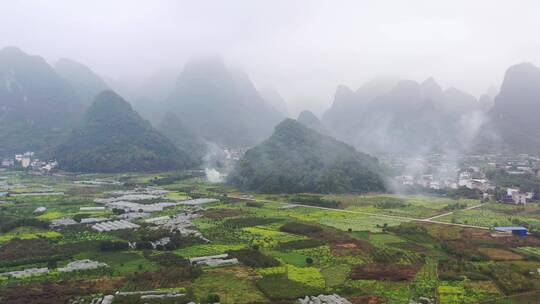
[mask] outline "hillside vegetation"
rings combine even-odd
[[[380,191],[384,190],[383,180],[378,173],[380,171],[377,159],[365,154],[357,152],[353,147],[327,136],[322,135],[292,119],[286,119],[277,126],[272,136],[262,143],[247,151],[229,177],[229,181],[242,189],[272,193],[288,193],[311,192],[323,193],[338,192],[357,192]]]

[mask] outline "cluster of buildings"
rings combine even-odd
[[[199,238],[205,242],[209,242],[209,240],[205,238],[193,223],[192,220],[201,216],[198,212],[203,210],[202,208],[197,206],[184,209],[182,213],[172,216],[165,216],[153,218],[146,219],[145,223],[153,225],[153,229],[162,229],[167,230],[171,232],[179,232],[183,236],[191,236]]]
[[[486,179],[484,174],[476,167],[469,167],[462,170],[455,170],[453,178],[447,175],[433,174],[407,175],[402,175],[394,177],[397,183],[403,186],[415,186],[437,190],[446,189],[457,189],[463,187],[473,190],[477,190],[482,192],[486,192],[495,190],[495,186]]]
[[[303,298],[298,299],[298,303],[303,304],[351,304],[351,302],[344,298],[343,298],[336,294],[328,295],[321,295],[323,294],[316,296],[306,296]]]
[[[12,158],[5,158],[1,160],[0,166],[4,168],[20,168],[42,173],[49,173],[55,170],[58,165],[57,161],[53,160],[45,161],[39,159],[34,156],[34,152],[26,152],[22,154],[17,154]]]
[[[470,155],[451,158],[439,154],[435,154],[427,157],[415,158],[396,157],[383,159],[381,161],[396,171],[403,174],[394,178],[397,186],[412,187],[418,187],[437,190],[467,188],[481,192],[486,197],[490,197],[495,193],[496,185],[487,178],[486,174],[500,172],[512,175],[526,175],[532,178],[540,178],[540,158],[526,154],[508,155]],[[506,203],[525,204],[533,200],[534,192],[524,192],[517,188],[508,188],[507,193],[501,200]]]
[[[69,263],[65,266],[57,269],[58,272],[69,272],[95,269],[109,266],[105,263],[94,261],[87,259],[82,260],[77,260]],[[10,272],[0,273],[0,276],[6,276],[16,278],[25,278],[35,276],[48,274],[51,270],[46,267],[42,268],[30,268],[18,271],[14,271]]]
[[[166,196],[169,191],[154,187],[147,187],[124,191],[114,191],[109,193],[110,197],[95,199],[95,202],[105,206],[80,207],[80,211],[85,212],[103,211],[107,209],[115,211],[117,215],[111,218],[95,217],[83,218],[78,222],[71,218],[64,218],[54,219],[51,223],[51,227],[57,228],[67,226],[79,224],[91,224],[92,229],[99,232],[105,232],[128,229],[139,229],[140,225],[132,222],[137,219],[145,218],[144,223],[149,225],[149,229],[161,229],[179,233],[184,236],[192,236],[197,237],[206,242],[210,241],[205,238],[193,223],[192,220],[201,216],[200,211],[205,210],[200,206],[210,203],[217,202],[217,199],[205,198],[192,199],[186,198],[170,198]],[[182,211],[177,214],[168,216],[151,217],[152,213],[163,211],[167,207],[177,206],[182,205],[186,206]],[[152,243],[153,248],[166,245],[170,240],[170,238],[165,238]],[[35,212],[45,212],[45,210],[40,209]]]
[[[93,229],[99,232],[106,232],[118,230],[131,229],[136,229],[140,227],[140,225],[124,220],[118,220],[114,221],[111,221],[103,222],[92,225],[92,229]]]
[[[65,267],[59,268],[58,269],[59,272],[68,272],[84,270],[95,269],[104,267],[108,267],[109,266],[105,263],[94,261],[88,259],[84,259],[82,260],[78,260],[68,263]]]
[[[465,187],[469,189],[476,190],[483,192],[494,191],[496,187],[486,179],[485,174],[476,167],[469,167],[470,170],[459,173],[458,182],[458,187]]]
[[[112,197],[106,198],[99,198],[94,200],[95,203],[102,204],[111,209],[122,209],[126,214],[137,213],[143,213],[147,215],[151,213],[163,211],[166,208],[181,205],[197,206],[218,201],[217,199],[204,198],[194,199],[178,199],[166,197],[166,195],[171,192],[166,190],[151,187],[145,188],[137,188],[133,190],[111,192]]]
[[[516,235],[515,236],[523,237],[528,235],[528,229],[524,227],[518,226],[501,226],[497,227],[493,227],[492,230],[491,236],[496,237],[504,237]]]
[[[49,269],[45,267],[46,268],[30,268],[19,271],[14,271],[10,272],[0,273],[0,276],[7,276],[17,278],[25,278],[33,276],[41,275],[49,273]]]
[[[521,204],[525,205],[533,200],[534,194],[533,192],[523,192],[518,188],[507,188],[506,194],[503,199],[504,202],[516,204]]]
[[[173,300],[177,298],[181,298],[186,296],[185,294],[180,292],[169,290],[150,290],[148,291],[144,291],[122,292],[118,291],[113,295],[106,295],[102,298],[100,297],[94,298],[91,302],[91,304],[111,304],[114,302],[115,298],[130,297],[138,296],[142,302],[151,301]],[[187,304],[195,304],[193,301]],[[219,304],[218,302],[214,304]]]
[[[511,175],[522,175],[526,174],[535,175],[540,178],[540,158],[526,154],[519,154],[517,155],[507,156],[493,155],[489,155],[485,156],[488,166],[499,169]]]
[[[206,256],[198,257],[189,259],[190,263],[196,265],[202,265],[211,267],[215,267],[233,265],[237,264],[240,262],[235,258],[231,258],[226,254],[219,254],[221,255]]]

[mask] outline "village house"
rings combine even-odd
[[[46,212],[47,208],[43,206],[41,207],[39,207],[35,209],[33,213],[36,214],[42,214]]]
[[[507,188],[507,192],[505,197],[503,200],[508,203],[518,204],[522,204],[524,205],[533,200],[534,194],[533,192],[523,192],[518,188]]]
[[[524,227],[520,227],[505,226],[501,227],[493,227],[492,230],[496,233],[491,235],[495,236],[511,236],[513,235],[522,237],[528,235],[528,229]]]

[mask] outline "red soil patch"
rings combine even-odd
[[[359,249],[365,251],[370,251],[374,248],[373,247],[368,241],[362,240],[351,239],[346,241],[340,242],[336,242],[331,244],[332,248],[357,249]]]
[[[503,249],[484,247],[479,247],[478,251],[488,256],[492,260],[506,261],[515,260],[520,260],[524,258],[522,255]]]
[[[373,279],[378,280],[399,281],[412,280],[420,269],[420,265],[399,265],[377,264],[368,264],[366,265],[360,265],[352,269],[350,276],[351,279]]]
[[[212,219],[219,220],[229,217],[233,217],[245,214],[244,210],[239,209],[221,208],[211,208],[204,210],[202,213],[203,215]]]
[[[339,244],[335,245],[335,247],[340,248],[347,248],[349,249],[358,248],[356,244],[352,243],[347,243],[343,244]]]
[[[489,230],[477,229],[469,228],[465,228],[464,230],[463,228],[461,235],[462,235],[462,239],[467,240],[488,240],[492,239],[491,235]]]
[[[364,254],[368,254],[373,250],[373,246],[368,242],[364,240],[356,240],[353,239],[342,242],[331,243],[331,251],[333,256],[345,256],[353,254],[359,255]]]
[[[354,297],[349,299],[352,304],[382,304],[386,302],[384,298],[376,296],[357,296],[359,297]]]

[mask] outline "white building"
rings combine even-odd
[[[45,212],[46,212],[47,208],[45,207],[39,207],[34,210],[34,214],[41,214]]]

